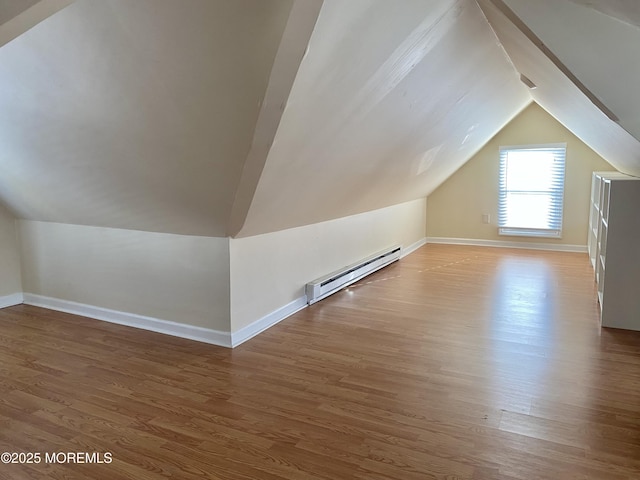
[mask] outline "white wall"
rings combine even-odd
[[[17,224],[22,251],[23,292],[224,332],[236,332],[304,295],[305,283],[395,244],[409,247],[426,237],[426,202],[424,198],[383,209],[302,227],[251,237],[237,239],[190,236],[20,220]]]
[[[18,223],[23,255],[22,267],[25,292],[191,325],[229,332],[229,260],[228,239],[164,234],[117,229],[39,222],[22,220]]]
[[[16,294],[22,292],[21,277],[19,248],[16,235],[16,222],[13,216],[5,209],[0,204],[0,297]]]
[[[405,247],[424,239],[426,231],[426,199],[421,199],[374,211],[311,225],[255,236],[230,240],[231,282],[231,331],[235,332],[268,314],[304,295],[304,285],[308,282],[395,244],[401,244]]]

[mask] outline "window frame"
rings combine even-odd
[[[514,236],[561,239],[563,228],[564,206],[564,192],[566,176],[566,143],[551,143],[547,144],[519,145],[499,146],[498,208],[498,234],[502,236]],[[553,152],[556,160],[561,161],[561,166],[551,171],[552,175],[560,171],[559,180],[554,176],[551,188],[547,191],[555,205],[556,213],[548,212],[548,216],[553,222],[551,228],[516,227],[507,225],[507,205],[509,189],[506,184],[507,180],[506,163],[509,151],[531,151],[533,150],[544,150]],[[560,189],[552,187],[560,182]],[[532,190],[530,192],[541,192],[538,190]],[[526,189],[520,192],[527,193]]]

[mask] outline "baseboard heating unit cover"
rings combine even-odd
[[[339,270],[306,284],[306,289],[307,303],[310,305],[325,298],[341,289],[382,268],[399,259],[401,254],[402,246],[394,246],[370,256],[354,264],[345,267]]]

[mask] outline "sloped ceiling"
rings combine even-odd
[[[631,175],[640,175],[640,98],[635,90],[640,82],[640,30],[637,26],[637,2],[623,2],[548,0],[477,0],[518,71],[533,81],[537,88],[531,91],[534,100],[616,168]]]
[[[34,26],[73,2],[73,0],[2,0],[0,3],[0,46],[5,44],[16,38]]]
[[[228,221],[244,161],[247,156],[272,66],[292,4],[291,0],[78,0],[0,49],[0,198],[20,218],[56,222],[197,235],[226,236]]]
[[[615,18],[631,25],[640,26],[640,3],[636,0],[571,0],[573,3],[591,8],[595,10]]]
[[[5,0],[0,3],[0,25],[4,25],[9,21],[13,19],[34,5],[38,3],[39,0]]]
[[[206,236],[248,236],[329,220],[426,196],[457,169],[533,99],[615,167],[640,176],[640,98],[634,90],[640,82],[640,8],[637,1],[611,0],[294,0],[11,0],[0,3],[0,200],[19,218],[65,223]],[[538,86],[529,91],[518,79],[521,72]]]
[[[530,101],[528,91],[521,83],[475,2],[464,0],[397,1],[379,0],[325,0],[305,58],[302,62],[240,236],[246,236],[309,224],[383,207],[426,196],[468,159]]]
[[[531,100],[474,0],[198,0],[78,0],[0,49],[0,199],[20,218],[54,222],[206,236],[251,235],[347,216],[425,196],[462,164]]]
[[[636,138],[640,140],[640,97],[637,93],[637,87],[640,83],[640,28],[589,8],[570,2],[559,2],[555,0],[538,0],[534,2],[523,0],[506,0],[509,6],[533,31],[567,68],[574,75],[617,117],[621,126]]]

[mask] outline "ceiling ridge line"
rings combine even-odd
[[[522,33],[567,77],[596,107],[610,119],[620,125],[618,117],[588,88],[579,79],[553,52],[526,24],[503,0],[488,0]]]

